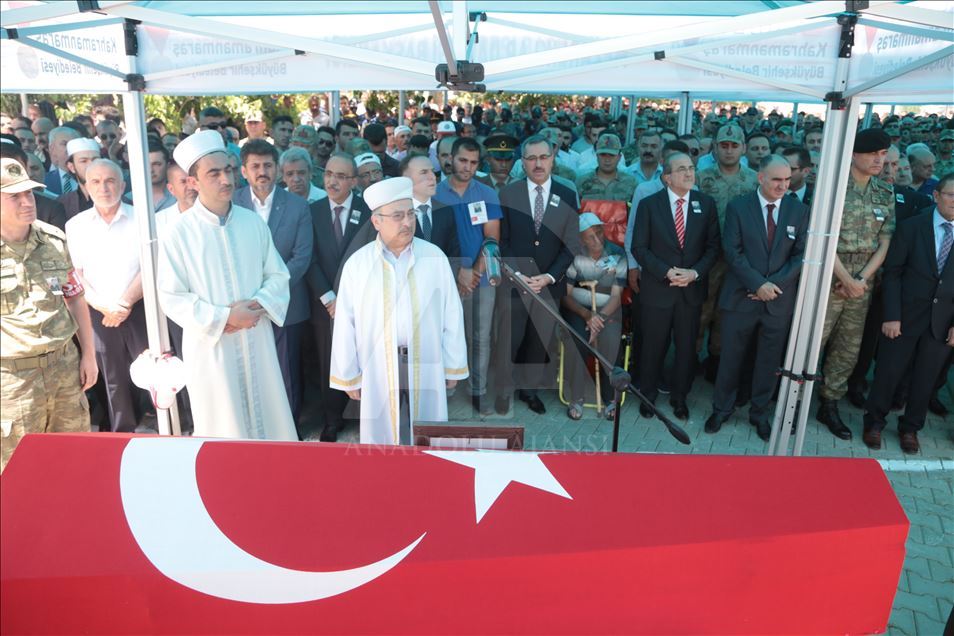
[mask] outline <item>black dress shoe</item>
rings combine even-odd
[[[640,415],[645,418],[650,418],[654,417],[654,411],[647,403],[641,402],[639,407]]]
[[[847,440],[852,440],[852,435],[851,431],[842,421],[839,413],[837,400],[827,400],[821,397],[819,409],[816,415],[816,419],[827,426],[831,433],[840,439]]]
[[[509,413],[511,408],[511,398],[504,396],[498,396],[495,401],[495,409],[496,413],[501,415],[505,415]]]
[[[684,420],[689,420],[689,411],[687,405],[684,401],[676,401],[671,403],[673,410],[673,414],[677,419]]]
[[[936,394],[930,399],[928,406],[929,411],[934,414],[943,417],[947,416],[949,412],[948,408],[942,403]]]
[[[545,414],[546,410],[545,406],[538,396],[533,395],[522,401],[524,401],[527,404],[529,409],[534,412],[540,414]]]
[[[336,442],[337,440],[338,426],[334,424],[326,424],[322,430],[319,437],[319,441],[324,442]]]
[[[900,447],[905,454],[917,454],[920,450],[918,437],[916,432],[901,432],[899,436],[900,438]]]
[[[771,431],[771,426],[767,419],[750,418],[750,422],[756,429],[757,434],[760,439],[766,442],[770,441]]]
[[[722,424],[728,419],[716,413],[712,413],[706,421],[704,426],[704,430],[706,433],[713,434],[718,433],[722,426]]]

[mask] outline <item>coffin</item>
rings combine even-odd
[[[908,522],[885,476],[876,461],[855,459],[453,451],[332,444],[229,441],[102,434],[26,436],[0,479],[0,631],[4,634],[94,633],[103,634],[623,634],[865,634],[885,631],[903,561]]]

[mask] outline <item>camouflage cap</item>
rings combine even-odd
[[[245,122],[263,122],[263,115],[261,110],[253,110],[249,111],[245,118]]]
[[[619,155],[621,150],[621,143],[619,137],[613,134],[604,134],[599,137],[596,144],[595,153],[598,154],[606,154]]]
[[[900,137],[900,126],[897,122],[893,122],[884,126],[884,130],[889,136],[894,137]]]
[[[944,141],[950,140],[954,141],[954,129],[945,129],[940,133],[939,140]]]
[[[313,144],[317,141],[317,130],[311,126],[301,125],[294,129],[290,142],[292,143]]]
[[[718,130],[716,138],[716,143],[729,142],[740,144],[744,143],[744,134],[739,126],[732,124],[724,125]]]
[[[19,162],[12,158],[7,157],[0,159],[0,192],[11,194],[16,194],[39,187],[45,189],[45,185],[34,181],[30,179],[26,170]]]

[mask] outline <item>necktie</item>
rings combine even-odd
[[[680,248],[684,248],[685,234],[684,203],[684,199],[680,198],[676,202],[676,210],[674,220],[676,233]]]
[[[774,218],[774,214],[775,204],[769,203],[766,205],[767,211],[767,236],[769,249],[771,248],[773,243],[776,230],[776,222]]]
[[[65,174],[62,181],[63,181],[62,194],[67,194],[73,191],[75,188],[72,175]]]
[[[954,229],[952,229],[952,222],[946,222],[942,224],[942,229],[944,233],[941,243],[940,249],[937,256],[938,272],[942,272],[945,266],[954,243]]]
[[[533,216],[536,234],[539,234],[541,227],[544,213],[543,190],[542,186],[537,185],[535,189],[537,194],[536,195],[534,205],[534,216]]]
[[[430,207],[426,204],[421,204],[419,208],[421,216],[421,226],[423,238],[428,241],[431,241],[432,223],[427,213]]]
[[[341,212],[344,210],[343,206],[336,206],[334,209],[333,222],[333,226],[336,242],[339,247],[343,240],[343,230],[341,220]]]

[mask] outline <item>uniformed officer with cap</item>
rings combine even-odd
[[[851,439],[853,433],[841,420],[837,402],[846,394],[848,381],[857,361],[873,285],[873,279],[884,261],[895,226],[895,196],[892,187],[879,178],[891,143],[889,135],[879,127],[861,130],[856,136],[838,240],[833,282],[829,295],[823,334],[822,347],[828,346],[823,369],[824,379],[819,391],[820,405],[816,418],[827,426],[834,436],[847,440]]]
[[[37,220],[33,189],[44,185],[30,180],[23,166],[12,158],[3,158],[0,163],[0,297],[0,423],[2,430],[0,449],[0,471],[5,467],[21,438],[28,433],[57,432],[88,432],[90,428],[89,412],[84,390],[96,384],[97,372],[91,323],[82,287],[73,268],[63,231]],[[78,352],[72,340],[74,334],[78,335],[82,356]]]
[[[944,129],[939,135],[937,147],[937,158],[935,163],[934,172],[935,177],[940,178],[954,171],[954,129]]]
[[[604,133],[597,141],[595,149],[598,161],[597,167],[592,173],[580,175],[577,179],[576,185],[581,199],[600,200],[631,201],[637,185],[636,177],[618,170],[618,158],[621,152],[621,142],[616,134]]]
[[[489,166],[489,184],[499,192],[502,188],[514,180],[511,175],[515,160],[515,152],[520,143],[516,137],[506,134],[493,134],[484,140],[484,146]]]

